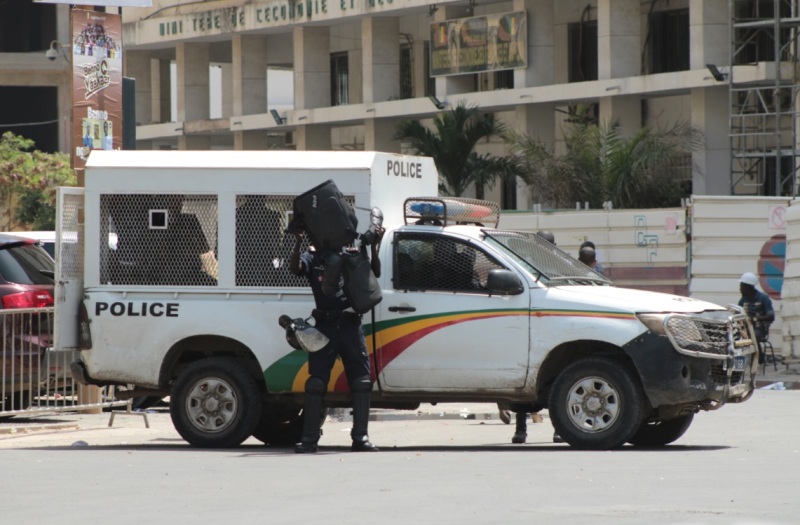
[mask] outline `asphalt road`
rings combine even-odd
[[[437,524],[464,523],[652,524],[800,524],[800,391],[759,391],[749,402],[698,415],[686,435],[673,445],[653,450],[630,448],[604,452],[575,451],[567,445],[553,443],[550,421],[529,425],[528,445],[511,445],[513,426],[501,423],[492,405],[422,407],[420,413],[386,413],[370,425],[371,439],[383,449],[378,453],[349,453],[349,421],[327,421],[318,455],[295,455],[291,449],[270,449],[251,439],[235,450],[202,450],[189,447],[177,435],[165,410],[149,414],[149,430],[140,416],[118,416],[110,429],[107,414],[47,416],[38,422],[20,422],[16,433],[0,433],[2,520],[4,524],[79,523],[150,524],[245,523],[314,524],[318,523]],[[476,419],[459,418],[460,408],[467,408]]]

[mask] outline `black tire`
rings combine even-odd
[[[191,445],[204,448],[224,448],[238,446],[251,435],[261,416],[262,396],[255,380],[240,361],[234,358],[213,357],[191,363],[184,369],[173,384],[171,392],[170,414],[174,425],[179,434]]]
[[[639,428],[644,416],[644,395],[635,372],[625,363],[607,358],[589,357],[575,362],[566,367],[556,379],[551,390],[549,408],[550,417],[556,432],[563,440],[575,448],[591,450],[604,450],[617,448],[625,444]]]
[[[262,410],[261,418],[253,433],[253,437],[271,446],[278,447],[294,445],[302,440],[304,411],[302,407],[294,405],[265,405]],[[327,416],[327,409],[323,409],[321,416],[321,427]]]
[[[681,437],[688,429],[692,422],[694,417],[694,413],[690,413],[667,421],[643,422],[635,434],[627,441],[633,445],[643,447],[658,447],[666,445],[675,441]]]

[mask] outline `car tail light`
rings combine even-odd
[[[2,297],[3,308],[9,309],[18,308],[38,308],[54,306],[54,299],[51,293],[45,290],[32,290],[29,291],[6,295]]]

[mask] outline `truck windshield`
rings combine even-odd
[[[535,279],[548,285],[611,285],[610,281],[557,247],[534,233],[493,230],[484,230],[487,242],[506,254],[528,270]]]

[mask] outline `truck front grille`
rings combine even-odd
[[[666,321],[666,331],[668,336],[678,352],[691,356],[715,359],[726,359],[736,353],[744,354],[755,352],[754,339],[750,337],[750,326],[745,315],[736,314],[730,316],[726,319],[712,319],[705,317],[685,315],[670,315]]]

